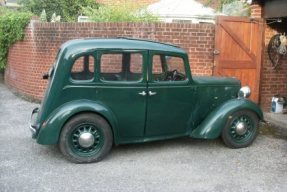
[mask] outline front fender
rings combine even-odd
[[[115,144],[116,143],[117,135],[117,130],[116,132],[117,123],[116,119],[114,115],[108,107],[101,103],[88,100],[79,100],[75,101],[69,102],[62,105],[55,110],[49,115],[48,119],[44,122],[40,128],[39,133],[37,137],[37,142],[40,144],[46,144],[48,145],[57,144],[62,128],[69,118],[76,114],[83,112],[93,112],[97,113],[107,119],[107,120],[110,124],[113,131]]]
[[[214,139],[215,138],[219,137],[222,131],[228,118],[233,112],[241,110],[249,110],[257,114],[258,117],[261,121],[263,118],[263,114],[261,110],[258,105],[257,105],[251,101],[246,99],[231,99],[233,100],[229,100],[218,107],[209,114],[197,128],[192,131],[190,136],[194,138]]]

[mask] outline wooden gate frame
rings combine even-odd
[[[216,46],[218,46],[220,42],[220,38],[218,37],[219,31],[219,27],[222,27],[230,36],[247,54],[251,59],[252,63],[246,65],[241,69],[246,68],[252,68],[255,62],[256,74],[256,85],[257,83],[256,89],[252,91],[254,92],[252,93],[256,95],[254,102],[259,103],[260,103],[261,80],[262,70],[262,63],[264,55],[264,30],[265,32],[264,20],[260,18],[237,17],[229,16],[218,16],[216,19],[215,33],[214,56],[214,63],[213,68],[212,75],[219,74],[219,66],[218,68],[219,56],[220,52]],[[257,51],[256,52],[261,56],[257,57],[232,30],[229,26],[224,25],[222,21],[232,21],[250,23],[255,23],[259,25],[259,31],[261,35],[261,45],[258,45]],[[228,66],[231,68],[233,67]]]

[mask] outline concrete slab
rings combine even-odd
[[[277,113],[265,112],[264,115],[265,121],[267,121],[267,123],[271,124],[272,129],[282,136],[287,136],[287,114],[279,113],[281,114]]]

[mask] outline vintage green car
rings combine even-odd
[[[30,129],[33,136],[39,144],[51,145],[58,144],[61,151],[70,161],[78,163],[97,162],[107,155],[114,145],[160,140],[188,136],[193,138],[214,139],[221,136],[227,147],[238,148],[249,146],[257,136],[259,121],[263,119],[263,113],[256,104],[246,98],[250,95],[250,90],[247,86],[240,88],[240,81],[234,78],[204,77],[197,77],[191,75],[187,53],[177,46],[146,40],[123,38],[115,38],[113,39],[79,39],[66,42],[61,46],[54,64],[44,77],[50,80],[41,107],[33,110]]]

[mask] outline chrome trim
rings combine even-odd
[[[38,113],[39,112],[39,108],[38,107],[33,109],[31,117],[32,117],[34,113]]]
[[[29,128],[32,134],[32,138],[36,138],[37,133],[38,129],[37,126],[34,125],[35,122],[33,120],[33,116],[37,113],[39,112],[39,108],[34,108],[32,112],[30,120],[30,124]]]
[[[85,148],[89,148],[90,147],[94,144],[95,140],[95,139],[92,133],[88,132],[83,132],[85,133],[82,133],[78,139],[78,141],[81,147]]]
[[[35,137],[37,132],[36,128],[34,128],[31,124],[29,128],[32,134],[32,138],[34,138]]]
[[[251,94],[251,90],[249,86],[243,86],[245,87],[241,87],[238,93],[238,98],[248,98]]]
[[[144,96],[146,95],[146,92],[144,91],[140,92],[137,94]]]
[[[238,135],[243,135],[247,132],[247,128],[245,123],[244,122],[240,122],[236,125],[235,130]]]
[[[147,93],[151,96],[156,95],[158,93],[150,91]]]

